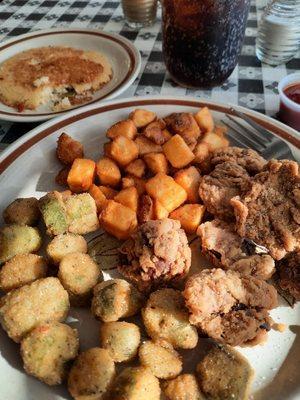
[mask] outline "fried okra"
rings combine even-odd
[[[83,158],[84,154],[83,153],[83,145],[78,141],[74,139],[67,134],[66,133],[62,133],[59,137],[57,141],[56,155],[60,162],[66,165],[71,165],[76,158]]]
[[[205,400],[203,395],[201,392],[196,379],[194,375],[190,374],[182,374],[174,379],[167,381],[163,382],[163,391],[165,395],[168,400]]]
[[[111,385],[115,375],[115,366],[113,361],[109,354],[108,350],[99,348],[92,348],[80,354],[75,361],[71,369],[68,380],[68,388],[70,393],[75,400],[103,400],[107,391]]]
[[[3,218],[6,224],[13,224],[26,225],[33,226],[37,224],[40,216],[40,213],[38,205],[38,200],[33,197],[29,198],[19,198],[15,200],[4,210],[3,214]]]
[[[97,284],[94,289],[94,295],[92,301],[92,314],[104,322],[111,322],[116,321],[121,318],[133,316],[141,309],[144,299],[143,295],[132,285],[126,281],[121,279],[113,279]]]
[[[214,346],[197,366],[197,374],[202,391],[212,400],[226,400],[233,399],[244,400],[248,399],[251,382],[254,374],[252,369],[247,360],[239,353],[229,346]]]
[[[112,390],[109,397],[110,400],[160,400],[160,391],[159,380],[153,375],[149,369],[143,366],[139,366],[137,367],[129,367],[123,370],[117,377],[114,381]]]
[[[76,252],[65,255],[59,264],[58,277],[62,284],[69,294],[72,305],[84,305],[91,299],[93,287],[103,278],[102,273],[97,263],[87,254]]]
[[[148,335],[154,340],[159,339],[163,339],[171,343],[174,348],[180,348],[189,349],[194,348],[197,344],[198,338],[197,329],[190,324],[188,312],[184,304],[184,299],[180,292],[176,290],[167,288],[151,293],[146,305],[142,312],[143,321]]]
[[[58,191],[54,191],[46,194],[46,195],[39,199],[39,207],[45,224],[49,235],[56,235],[61,234],[66,232],[68,228],[68,224],[66,212],[66,209],[62,195]]]
[[[132,323],[124,322],[109,322],[107,323],[103,323],[100,328],[100,346],[108,350],[110,355],[115,362],[130,361],[136,356],[140,342],[141,337],[140,330],[138,326]]]
[[[6,292],[17,288],[41,278],[45,278],[47,271],[47,264],[43,257],[35,254],[20,254],[15,256],[5,263],[0,271],[0,289]]]
[[[94,200],[90,194],[86,193],[81,193],[83,194],[73,195],[67,198],[65,204],[68,223],[68,232],[76,234],[86,234],[94,231],[99,228],[99,223],[97,215],[97,209],[96,204]]]
[[[4,226],[0,230],[0,265],[11,259],[13,257],[18,254],[24,254],[38,251],[40,249],[42,242],[41,236],[37,228],[29,227],[31,226],[13,224],[13,225]]]
[[[55,265],[59,264],[63,257],[70,253],[77,252],[83,253],[87,253],[87,243],[84,237],[76,234],[66,233],[67,234],[56,235],[48,245],[46,251],[49,258]]]
[[[30,332],[21,342],[21,354],[26,372],[49,385],[56,385],[62,383],[66,378],[68,370],[68,363],[78,355],[79,342],[77,330],[73,329],[68,325],[56,322],[40,324]]]
[[[141,364],[150,369],[154,376],[161,379],[168,379],[173,378],[180,374],[182,370],[182,363],[180,355],[178,354],[168,342],[162,341],[146,341],[140,346],[139,351],[139,357]]]
[[[0,321],[3,328],[7,333],[10,338],[16,342],[20,342],[23,337],[38,325],[45,322],[58,321],[63,321],[67,316],[69,309],[69,297],[67,292],[56,277],[49,277],[41,279],[10,292],[1,298],[0,311]]]

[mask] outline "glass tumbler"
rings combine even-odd
[[[163,52],[166,66],[173,80],[182,86],[196,88],[207,88],[220,85],[229,77],[236,65],[242,46],[250,4],[250,0],[161,0],[162,9]]]
[[[152,25],[155,22],[157,10],[157,0],[122,0],[122,6],[124,15],[127,23],[130,27],[138,29],[143,27]]]

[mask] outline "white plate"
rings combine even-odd
[[[44,46],[67,46],[80,49],[98,51],[106,55],[112,65],[113,75],[112,79],[99,90],[94,93],[91,100],[81,105],[72,108],[81,108],[87,104],[98,102],[104,99],[108,99],[113,98],[119,95],[124,91],[133,83],[139,72],[141,65],[141,60],[140,53],[130,41],[120,35],[109,33],[94,29],[72,29],[58,28],[49,30],[41,30],[18,36],[3,43],[0,47],[0,63],[20,52],[27,50]],[[67,112],[68,110],[57,112],[53,112],[49,105],[40,106],[35,110],[26,110],[21,112],[0,102],[0,119],[18,122],[29,122],[46,120]]]
[[[183,100],[155,97],[157,98],[138,98],[108,102],[100,106],[95,105],[86,107],[79,111],[72,111],[67,115],[45,123],[21,138],[8,148],[0,157],[0,213],[12,199],[18,197],[35,196],[40,197],[47,191],[55,189],[54,178],[60,167],[55,156],[56,138],[64,131],[84,143],[86,156],[96,159],[100,157],[103,143],[107,140],[104,135],[107,128],[116,121],[127,117],[130,111],[137,107],[142,107],[155,111],[160,117],[172,112],[187,111],[194,112],[201,106],[208,105],[212,110],[216,120],[220,120],[226,112],[230,113],[230,106],[211,102],[202,102],[188,97]],[[248,358],[256,373],[253,389],[253,398],[257,400],[295,400],[300,398],[299,364],[300,346],[300,310],[299,303],[293,310],[282,302],[280,306],[271,313],[275,321],[287,324],[289,328],[283,333],[271,331],[267,343],[261,346],[238,349]],[[71,399],[64,387],[49,387],[24,373],[19,354],[19,346],[13,343],[0,327],[0,400],[31,400],[41,399],[46,400]],[[98,345],[98,324],[87,310],[72,309],[70,322],[80,330],[81,350]],[[300,144],[297,132],[263,115],[239,107],[235,107],[250,116],[276,134],[294,142],[294,155],[300,161],[299,152]],[[185,367],[191,371],[201,349],[201,340],[199,347],[187,353]]]

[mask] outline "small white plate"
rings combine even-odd
[[[161,117],[174,112],[195,112],[201,107],[208,106],[212,111],[215,121],[220,122],[227,114],[231,114],[230,105],[214,102],[209,102],[187,97],[180,99],[172,97],[141,97],[110,101],[100,105],[90,105],[81,110],[71,111],[66,115],[44,123],[22,137],[6,149],[0,156],[0,226],[3,222],[1,215],[5,207],[14,199],[18,197],[42,196],[48,191],[62,188],[55,185],[54,178],[61,167],[56,159],[55,152],[57,138],[62,132],[66,132],[84,144],[85,156],[97,160],[102,156],[103,145],[107,140],[104,133],[114,122],[128,117],[129,113],[136,108],[145,108],[155,112]],[[270,313],[274,321],[287,324],[287,330],[282,333],[272,330],[266,343],[260,346],[237,349],[246,356],[255,371],[251,400],[300,400],[299,364],[300,348],[300,301],[294,308],[290,308],[284,301],[280,301],[280,305]],[[0,400],[71,400],[65,385],[50,387],[27,375],[23,369],[18,345],[11,341],[0,326]],[[99,323],[92,316],[89,309],[80,309],[72,308],[67,322],[79,330],[81,351],[99,345]],[[244,113],[276,136],[282,138],[291,148],[296,159],[300,162],[300,140],[296,131],[271,118],[251,110],[236,106],[237,110]],[[184,351],[184,372],[192,372],[203,351],[204,342],[201,338],[198,346],[190,352]],[[114,276],[111,271],[105,271],[105,279]],[[197,262],[192,271],[197,272]]]
[[[113,76],[110,82],[94,93],[92,100],[81,105],[76,106],[71,109],[79,108],[87,104],[98,102],[103,99],[110,99],[119,95],[129,87],[134,81],[138,74],[141,67],[141,60],[140,53],[130,41],[120,35],[108,33],[94,29],[73,29],[57,28],[59,29],[41,30],[18,36],[3,43],[0,47],[0,63],[20,52],[31,49],[46,46],[66,46],[86,50],[98,51],[104,54],[109,60],[112,66],[113,72]],[[49,106],[42,106],[34,110],[28,110],[21,112],[0,102],[0,119],[16,122],[33,122],[46,120],[65,113],[70,110],[56,112],[52,111]]]

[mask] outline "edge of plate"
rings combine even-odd
[[[210,101],[201,100],[191,97],[187,97],[180,99],[174,96],[146,96],[144,97],[133,97],[120,100],[107,101],[101,105],[97,104],[88,105],[82,108],[79,114],[77,109],[70,111],[66,114],[60,116],[42,124],[27,133],[17,140],[1,153],[0,158],[0,174],[4,172],[15,160],[32,146],[55,131],[61,129],[70,124],[93,115],[105,112],[128,107],[135,107],[151,105],[178,105],[196,107],[202,107],[206,106],[217,112],[232,114],[231,107],[244,113],[258,123],[275,135],[282,139],[289,145],[295,148],[300,152],[300,136],[297,131],[276,120],[252,110],[239,106]]]
[[[79,105],[71,109],[71,111],[91,105],[101,101],[111,99],[117,96],[129,87],[135,80],[141,68],[141,56],[139,50],[126,38],[118,34],[101,31],[102,30],[79,28],[73,27],[75,28],[56,28],[44,30],[38,30],[21,35],[15,37],[7,40],[0,45],[0,52],[23,41],[54,34],[72,33],[87,34],[91,34],[107,38],[117,43],[123,47],[129,55],[131,62],[131,64],[127,74],[123,81],[109,93],[100,98],[95,99],[83,105]],[[0,119],[13,122],[36,122],[54,118],[58,116],[64,115],[69,111],[59,111],[54,113],[26,114],[22,114],[11,112],[0,111]]]

